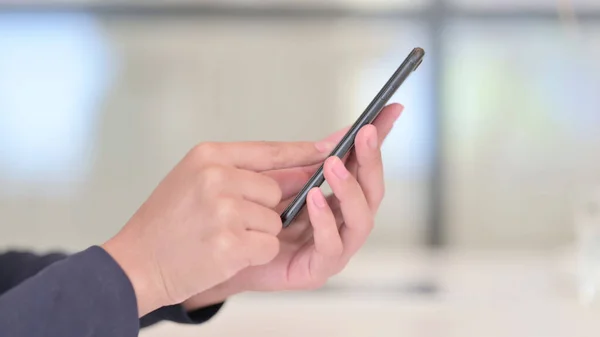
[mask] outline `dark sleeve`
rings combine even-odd
[[[7,265],[1,266],[3,285],[14,286],[0,296],[0,335],[17,337],[58,336],[79,336],[94,337],[98,336],[135,337],[139,332],[139,323],[137,311],[137,304],[133,288],[126,275],[114,260],[101,247],[92,247],[87,250],[57,261],[16,285],[12,284],[16,278],[8,273],[13,270],[19,276],[21,268],[9,261]]]
[[[87,323],[90,329],[96,324],[101,324],[103,329],[110,329],[103,321],[115,323],[120,321],[108,316],[117,314],[121,317],[130,317],[122,312],[132,305],[135,316],[133,322],[134,330],[165,320],[186,324],[198,324],[207,321],[219,311],[222,303],[188,313],[179,305],[161,308],[137,320],[137,306],[131,284],[121,269],[111,257],[101,247],[93,247],[85,251],[71,256],[56,253],[41,256],[24,252],[11,252],[0,255],[0,335],[4,335],[8,323],[32,327],[41,322],[39,317],[31,309],[40,310],[39,299],[46,299],[50,296],[50,303],[44,303],[51,314],[60,314],[61,311],[76,310],[76,313],[66,313],[71,323],[77,315],[82,317],[77,322]],[[81,301],[86,302],[88,308],[95,312],[85,312],[80,309]],[[115,327],[124,332],[132,330],[131,326]],[[35,304],[38,308],[27,308],[28,304]],[[5,314],[13,311],[12,318]],[[48,322],[59,322],[55,318]],[[117,336],[129,336],[121,334]]]
[[[161,308],[145,316],[140,319],[140,325],[142,328],[152,325],[161,321],[169,321],[182,324],[200,324],[209,320],[219,311],[223,304],[223,303],[212,305],[192,312],[188,312],[180,305],[169,306]]]

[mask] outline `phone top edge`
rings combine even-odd
[[[420,47],[416,47],[412,49],[411,55],[415,55],[413,56],[420,58],[424,57],[426,53],[425,52],[423,48]]]
[[[372,123],[397,90],[409,76],[409,75],[419,67],[426,52],[421,47],[415,47],[404,60],[400,66],[396,69],[391,77],[384,85],[338,144],[329,155],[332,156],[337,156],[341,158],[347,154],[354,145],[354,140],[358,131],[362,126]],[[284,228],[288,227],[305,205],[308,193],[311,188],[320,187],[324,180],[323,173],[323,165],[321,165],[293,200],[280,215],[283,227]]]
[[[353,146],[354,138],[361,127],[368,124],[372,123],[398,89],[410,75],[420,64],[425,53],[422,48],[417,47],[411,51],[383,86],[351,127],[347,134],[342,139],[330,154],[330,156],[334,156],[343,157]]]

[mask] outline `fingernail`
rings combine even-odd
[[[328,153],[332,151],[335,144],[330,142],[325,141],[321,141],[316,143],[315,146],[319,152],[326,153]]]
[[[317,191],[313,192],[312,197],[313,203],[319,208],[324,208],[326,205],[326,201],[320,189],[316,188],[316,190]]]
[[[367,141],[367,145],[368,145],[370,149],[376,149],[378,142],[376,131],[373,131],[368,137]]]
[[[340,159],[336,157],[334,164],[332,169],[333,169],[334,174],[339,178],[343,180],[347,178],[350,174]]]

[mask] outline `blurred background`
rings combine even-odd
[[[0,1],[0,249],[25,248],[43,252],[57,249],[73,252],[102,242],[118,231],[168,171],[194,145],[202,141],[318,139],[353,122],[413,47],[424,47],[428,56],[393,99],[407,107],[384,146],[387,194],[370,241],[348,268],[321,291],[278,294],[244,294],[232,299],[212,322],[202,327],[185,327],[164,323],[143,332],[142,336],[441,336],[595,336],[600,330],[600,311],[593,306],[600,277],[600,117],[600,1],[596,0],[169,0],[26,0]]]

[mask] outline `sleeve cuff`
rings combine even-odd
[[[139,319],[139,327],[142,328],[164,321],[169,321],[182,324],[201,324],[211,319],[220,309],[225,302],[194,310],[193,312],[187,312],[182,305],[173,305],[160,308],[150,313]],[[102,264],[109,266],[113,269],[112,273],[120,286],[121,291],[128,295],[128,307],[133,305],[137,314],[137,301],[135,298],[135,293],[133,287],[130,282],[125,273],[112,258],[112,257],[101,248],[95,246],[88,250],[89,254],[95,253],[96,257],[107,260]],[[131,299],[133,294],[133,302]]]
[[[224,302],[202,308],[188,313],[182,305],[176,305],[163,307],[141,318],[140,323],[141,327],[147,327],[162,321],[170,321],[175,323],[195,325],[205,323],[216,315],[224,304]]]

